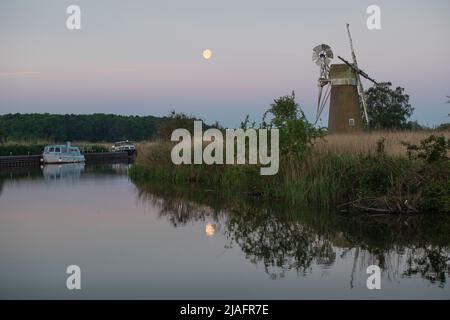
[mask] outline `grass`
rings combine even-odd
[[[323,140],[316,141],[315,150],[321,153],[326,152],[342,155],[365,155],[374,154],[376,151],[378,142],[382,139],[384,139],[384,146],[386,155],[398,157],[401,156],[406,156],[406,147],[401,143],[404,142],[418,144],[423,140],[430,136],[430,131],[376,131],[357,134],[327,135]],[[432,134],[445,136],[446,138],[450,138],[450,131],[437,131]]]
[[[450,165],[448,160],[430,164],[418,159],[409,159],[406,155],[406,148],[401,142],[417,143],[429,136],[430,132],[375,132],[358,135],[330,135],[321,140],[317,140],[309,154],[302,156],[280,156],[280,171],[276,176],[260,177],[258,166],[217,165],[213,166],[201,165],[176,166],[172,164],[170,154],[173,144],[159,141],[139,146],[138,158],[129,175],[136,181],[164,181],[175,184],[193,185],[208,189],[218,190],[223,193],[236,193],[267,198],[293,205],[304,205],[347,210],[361,210],[380,214],[430,212],[450,212]]]

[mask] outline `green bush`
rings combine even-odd
[[[440,181],[432,180],[427,182],[423,189],[420,205],[420,209],[425,212],[434,213],[443,213],[450,212],[450,181]]]
[[[290,155],[303,156],[307,155],[310,151],[315,139],[322,137],[324,136],[324,130],[315,128],[308,120],[296,101],[294,91],[291,95],[283,96],[274,100],[269,109],[264,114],[263,119],[262,128],[274,128],[279,129],[280,135],[280,148],[281,156],[286,156]]]
[[[442,161],[448,160],[447,154],[450,150],[450,139],[447,140],[444,136],[439,136],[431,135],[430,137],[421,141],[420,145],[411,144],[403,142],[403,144],[407,146],[408,156],[412,158],[422,159],[429,163],[437,162]]]

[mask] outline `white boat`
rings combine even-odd
[[[127,152],[131,157],[131,155],[135,155],[137,150],[136,151],[136,146],[131,142],[127,140],[125,141],[116,142],[112,147],[112,151],[115,152]]]
[[[71,146],[70,141],[65,145],[50,145],[45,147],[43,154],[43,159],[44,163],[48,164],[63,163],[76,163],[85,162],[85,158],[83,154],[82,155],[78,147]]]

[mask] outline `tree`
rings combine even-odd
[[[1,127],[0,130],[0,144],[3,144],[6,139],[6,135],[3,129]]]
[[[187,129],[192,135],[194,132],[194,121],[201,120],[191,116],[189,116],[183,113],[178,113],[174,110],[172,110],[169,115],[165,119],[165,120],[160,123],[157,128],[157,137],[164,140],[170,140],[173,131],[177,129]]]
[[[306,118],[295,99],[294,91],[292,94],[275,99],[271,106],[264,114],[263,119],[262,128],[277,128],[280,132],[280,149],[283,154],[294,154],[299,155],[304,154],[309,150],[315,139],[323,136],[323,131],[320,129],[316,129]],[[268,121],[267,119],[269,115],[271,119]]]
[[[398,87],[395,90],[391,88],[391,83],[385,83],[374,86],[366,91],[367,106],[367,110],[370,122],[370,127],[376,129],[404,129],[407,127],[408,121],[415,109],[409,104],[409,95],[404,93],[404,88]]]
[[[4,132],[4,138],[11,140],[42,140],[62,142],[67,141],[89,141],[93,142],[104,141],[135,140],[140,141],[150,139],[154,137],[159,123],[166,121],[164,118],[159,118],[151,116],[127,116],[108,114],[75,115],[75,114],[58,115],[52,114],[7,114],[5,115],[0,115],[0,127]]]

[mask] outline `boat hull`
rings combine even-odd
[[[82,155],[73,155],[49,154],[45,154],[44,153],[43,158],[44,163],[49,164],[53,164],[74,163],[78,163],[85,162],[85,157]]]

